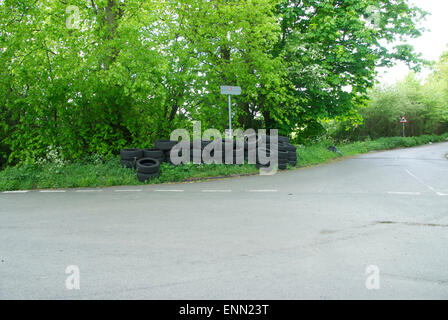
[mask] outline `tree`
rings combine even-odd
[[[273,126],[284,125],[287,132],[296,129],[302,131],[309,127],[318,126],[319,119],[332,119],[352,113],[356,109],[366,104],[368,90],[374,86],[377,66],[392,66],[394,61],[401,60],[418,69],[422,61],[409,45],[397,45],[391,52],[386,46],[399,38],[418,37],[422,31],[416,26],[425,14],[422,10],[409,5],[407,0],[388,1],[384,0],[285,0],[278,5],[278,11],[281,16],[281,39],[274,49],[275,54],[284,58],[288,71],[288,78],[291,84],[289,94],[295,97],[292,101],[298,101],[298,105],[287,106],[289,112],[283,112],[283,116]]]
[[[410,136],[417,136],[425,134],[442,134],[448,132],[448,66],[447,53],[443,53],[434,71],[425,82],[420,81],[415,73],[411,73],[403,80],[391,86],[378,86],[369,92],[370,99],[367,108],[363,108],[359,112],[363,122],[353,128],[347,121],[342,121],[330,132],[331,136],[339,140],[361,140],[367,138],[373,138],[400,136],[402,133],[399,121],[404,114],[409,121],[406,125],[406,133]]]
[[[274,58],[269,52],[278,39],[279,29],[273,12],[275,1],[271,0],[235,1],[218,1],[184,0],[171,3],[170,10],[162,20],[169,21],[168,28],[171,32],[167,40],[171,41],[171,45],[166,45],[170,57],[170,65],[175,66],[179,73],[170,76],[169,81],[175,86],[174,90],[182,88],[182,110],[191,119],[201,120],[205,127],[213,127],[221,129],[227,128],[227,98],[220,95],[219,86],[224,85],[237,85],[244,88],[243,95],[237,98],[236,117],[241,127],[256,127],[255,120],[266,101],[266,97],[278,96],[281,91],[277,84],[282,80],[282,62],[280,57]]]
[[[148,147],[158,138],[167,137],[173,128],[190,127],[192,119],[202,121],[204,130],[211,127],[222,129],[227,128],[227,99],[218,92],[221,85],[240,85],[244,94],[235,98],[236,105],[234,118],[242,128],[277,128],[284,134],[307,131],[312,135],[319,131],[318,119],[338,117],[353,113],[365,102],[367,89],[372,86],[377,65],[390,65],[396,58],[418,65],[419,59],[408,46],[401,46],[391,53],[381,41],[392,42],[397,36],[419,36],[420,30],[414,26],[424,14],[419,9],[409,6],[405,0],[293,0],[222,0],[218,1],[196,0],[74,0],[69,2],[46,0],[5,0],[0,3],[0,62],[3,67],[0,82],[0,111],[1,159],[14,163],[32,161],[45,156],[49,147],[58,149],[66,159],[76,159],[93,153],[114,154],[126,146]],[[378,27],[368,28],[372,5],[382,10]]]
[[[10,162],[31,160],[44,157],[49,146],[60,148],[65,158],[76,158],[89,153],[111,154],[126,145],[141,142],[146,135],[155,134],[147,129],[157,121],[158,101],[156,97],[161,89],[160,76],[165,64],[159,53],[150,49],[154,46],[148,41],[141,41],[141,29],[143,24],[151,24],[156,18],[152,10],[158,6],[152,2],[103,0],[99,1],[72,1],[70,7],[59,1],[18,1],[6,0],[0,4],[0,46],[2,53],[0,61],[4,67],[0,90],[3,98],[1,107],[7,117],[6,123],[14,123],[6,127],[4,142],[10,150],[9,158]],[[151,121],[138,121],[143,118]]]

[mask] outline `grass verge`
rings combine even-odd
[[[62,163],[30,164],[6,168],[0,172],[0,191],[39,189],[74,188],[81,187],[99,187],[129,185],[140,185],[145,184],[138,181],[135,172],[121,167],[118,157],[106,160],[84,161],[72,163]],[[151,184],[200,180],[212,177],[224,177],[236,175],[253,174],[259,172],[254,165],[200,165],[188,164],[175,167],[168,164],[162,164],[160,172],[160,178],[147,182]],[[446,141],[448,134],[439,136],[401,137],[386,138],[370,141],[356,142],[339,146],[338,149],[346,156],[351,156],[377,150],[387,150],[396,148],[411,147],[425,144]],[[327,150],[332,142],[324,141],[311,146],[297,148],[298,158],[298,167],[302,167],[324,163],[341,156]]]

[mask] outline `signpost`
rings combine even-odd
[[[230,137],[232,137],[232,124],[231,105],[231,96],[234,95],[241,95],[242,89],[241,91],[241,87],[233,86],[221,86],[221,94],[224,95],[228,95],[229,109],[229,129]]]
[[[400,121],[401,124],[402,122],[403,128],[403,137],[405,137],[405,127],[407,122],[408,124],[408,121],[406,117],[404,116],[403,116]]]

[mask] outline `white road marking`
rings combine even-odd
[[[431,191],[436,193],[435,189],[431,186],[428,185],[424,182],[418,177],[414,174],[413,173],[406,169],[405,171],[412,177],[417,181],[422,184],[426,186],[430,191],[431,189]]]
[[[184,192],[184,190],[153,190],[156,192]]]
[[[430,190],[439,196],[448,196],[448,194],[446,193],[441,192],[437,192],[436,189],[429,185],[427,185],[419,178],[411,172],[408,170],[406,170],[407,173],[419,182],[424,185]]]
[[[249,192],[252,192],[257,193],[255,192],[264,193],[273,193],[278,192],[278,190],[272,189],[270,190],[249,190]]]
[[[390,191],[389,193],[388,191],[388,194],[399,195],[421,195],[421,193],[419,192],[394,192]]]
[[[67,191],[65,190],[42,190],[38,192],[42,193],[64,193]]]
[[[200,192],[207,193],[229,193],[233,191],[231,190],[203,190]]]
[[[422,180],[415,175],[413,173],[406,169],[405,171],[412,177],[415,179],[419,182],[423,184],[425,184]]]
[[[96,189],[98,190],[92,189],[90,190],[77,190],[75,191],[81,193],[96,192],[101,192],[104,190],[100,189]]]
[[[116,190],[113,192],[142,192],[142,189],[135,189],[133,190]]]
[[[26,190],[21,190],[17,191],[6,191],[1,193],[8,194],[16,194],[27,193],[30,191]]]

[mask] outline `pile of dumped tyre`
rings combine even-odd
[[[155,142],[155,147],[148,149],[124,149],[120,150],[121,165],[127,168],[136,169],[138,180],[142,182],[159,177],[160,173],[160,165],[164,162],[175,165],[171,158],[171,151],[180,142],[168,140],[159,140]],[[271,165],[258,155],[270,156],[271,152],[270,136],[264,136],[262,141],[260,136],[253,140],[247,139],[239,141],[235,140],[231,141],[225,140],[222,141],[221,163],[239,165],[249,161],[249,163],[254,164],[249,150],[256,150],[256,154],[255,163],[258,168],[266,168]],[[282,136],[278,136],[278,168],[281,170],[286,170],[288,165],[295,167],[297,164],[297,154],[296,147],[289,143],[289,138]],[[209,160],[203,157],[203,151],[214,141],[202,140],[199,142],[190,142],[190,161],[198,164],[203,163],[210,163]],[[232,144],[233,148],[229,149],[226,145]],[[237,157],[237,155],[243,155],[243,159]],[[211,156],[215,155],[212,149]],[[200,158],[193,158],[198,156]]]

